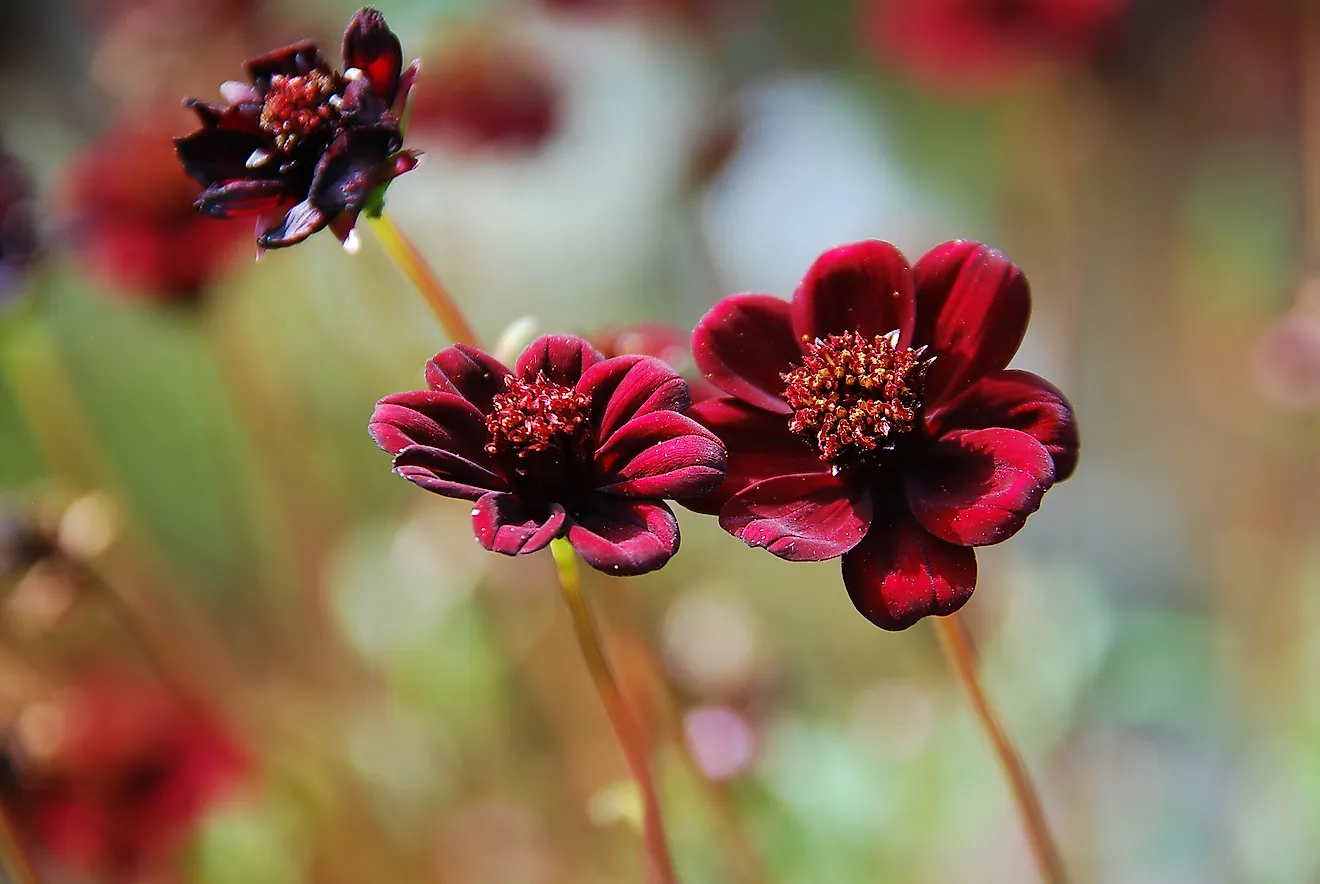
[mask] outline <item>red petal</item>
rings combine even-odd
[[[515,372],[520,378],[529,381],[535,380],[538,375],[543,375],[548,382],[574,389],[588,368],[602,361],[603,357],[586,341],[578,337],[566,335],[547,335],[534,340],[522,353],[516,363]]]
[[[599,491],[623,496],[676,499],[707,493],[719,485],[725,476],[725,448],[715,435],[691,419],[672,411],[657,411],[628,421],[596,454],[594,467],[597,473],[595,483]]]
[[[906,513],[898,510],[882,521],[878,516],[863,542],[843,557],[842,570],[844,584],[857,610],[875,625],[894,631],[906,629],[927,615],[948,615],[960,609],[974,591],[976,577],[976,563],[974,549],[949,544],[926,532]]]
[[[900,330],[900,344],[906,345],[911,337],[916,315],[912,276],[906,258],[891,244],[873,240],[838,247],[824,253],[813,263],[794,296],[792,304],[793,331],[799,339],[813,340],[850,331],[868,338]]]
[[[463,397],[483,413],[490,413],[493,397],[506,391],[505,379],[511,374],[509,369],[492,356],[477,348],[466,344],[457,344],[438,353],[426,364],[425,375],[428,385],[432,390],[451,393]]]
[[[663,410],[682,412],[691,404],[688,385],[672,367],[653,357],[630,355],[603,360],[586,371],[576,386],[577,391],[589,395],[592,400],[592,426],[601,445],[625,424],[637,417]]]
[[[198,196],[194,206],[199,212],[210,217],[222,219],[262,214],[280,206],[283,200],[283,186],[281,182],[272,180],[237,180],[209,187]]]
[[[660,568],[676,553],[679,545],[679,526],[672,512],[664,503],[621,499],[596,494],[584,509],[568,522],[567,538],[586,563],[599,571],[616,576],[631,576],[646,573]]]
[[[369,425],[369,432],[380,447],[395,454],[412,445],[419,445],[453,451],[475,462],[488,466],[490,462],[484,451],[487,435],[484,415],[462,397],[448,393],[425,391],[411,391],[385,397],[377,403]]]
[[[937,436],[952,430],[1002,427],[1026,432],[1043,445],[1053,459],[1056,482],[1069,478],[1075,470],[1079,455],[1080,439],[1074,412],[1064,395],[1049,382],[1031,373],[1017,370],[1008,370],[984,377],[944,410],[928,417],[928,425]]]
[[[509,493],[494,492],[485,495],[476,502],[472,511],[474,531],[480,543],[488,550],[510,556],[532,553],[541,550],[562,533],[566,518],[564,508],[552,503],[546,513],[532,513],[521,500]]]
[[[402,450],[394,459],[393,471],[402,477],[427,490],[448,497],[475,501],[490,492],[507,490],[507,484],[504,479],[492,471],[487,464],[474,461],[448,450],[418,445],[413,445]]]
[[[1053,460],[1043,446],[1027,433],[1011,429],[991,428],[950,433],[924,451],[921,462],[908,477],[906,490],[909,506],[921,526],[944,541],[965,546],[978,546],[1002,542],[1020,529],[1054,482]]]
[[[398,90],[403,58],[400,41],[387,25],[381,13],[372,7],[360,9],[347,25],[342,41],[342,55],[345,69],[356,68],[363,71],[374,89],[386,106],[393,104]]]
[[[720,526],[750,545],[764,548],[787,561],[821,561],[839,556],[856,546],[866,533],[872,518],[872,497],[868,489],[850,485],[827,472],[775,477],[753,484],[731,498],[720,513]]]
[[[271,77],[278,74],[293,76],[307,73],[314,69],[329,70],[314,41],[302,41],[276,50],[246,61],[245,66],[251,78],[262,87],[268,86]]]
[[[258,246],[262,248],[280,248],[296,245],[327,226],[331,219],[305,200],[291,207],[277,224],[259,235],[257,241]]]
[[[238,130],[213,128],[199,130],[187,136],[174,139],[176,153],[186,173],[203,186],[236,179],[252,179],[271,178],[277,176],[278,162],[273,160],[265,165],[270,168],[251,169],[246,165],[255,151],[272,148],[268,138]]]
[[[999,252],[975,242],[955,241],[937,247],[918,260],[914,268],[918,314],[913,346],[928,345],[937,357],[926,378],[924,399],[928,408],[960,394],[980,377],[1004,369],[1018,349],[1026,331],[1030,313],[1029,284],[1020,269]]]
[[[788,302],[768,295],[744,294],[724,298],[699,322],[692,339],[693,355],[697,365],[705,377],[728,394],[758,408],[778,414],[787,414],[791,411],[783,399],[784,385],[781,375],[789,372],[804,354],[793,333]]]

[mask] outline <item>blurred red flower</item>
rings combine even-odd
[[[865,31],[878,58],[926,86],[945,90],[978,93],[995,90],[1023,77],[1043,64],[1058,63],[1068,64],[1086,60],[1113,38],[1127,17],[1131,0],[873,0],[865,9]]]
[[[842,556],[843,581],[858,610],[883,629],[904,629],[928,614],[952,614],[969,599],[976,581],[975,546],[999,543],[1018,531],[1054,482],[1072,475],[1080,443],[1071,407],[1058,389],[1033,374],[1005,369],[1026,332],[1030,308],[1029,286],[1019,268],[999,253],[975,242],[950,242],[931,251],[913,266],[889,243],[869,241],[831,249],[814,262],[790,303],[768,295],[744,294],[723,299],[702,319],[693,335],[693,353],[701,372],[727,395],[694,405],[688,414],[715,432],[728,448],[728,478],[716,492],[684,505],[719,517],[722,528],[789,561],[819,561]]]
[[[177,128],[166,118],[130,118],[96,139],[71,161],[63,173],[62,201],[68,214],[68,232],[73,252],[94,273],[127,295],[163,301],[192,302],[234,262],[236,247],[250,228],[240,223],[217,224],[196,214],[192,204],[201,190],[179,168],[173,158],[170,137]]]
[[[167,868],[201,816],[245,775],[249,762],[214,721],[183,705],[166,687],[122,674],[101,672],[84,677],[47,702],[27,708],[8,742],[9,780],[3,798],[16,826],[34,849],[67,867],[102,875],[124,877]]]

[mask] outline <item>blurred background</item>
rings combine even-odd
[[[860,238],[889,239],[913,258],[947,238],[978,238],[1005,251],[1033,281],[1035,320],[1016,364],[1050,378],[1072,397],[1083,430],[1082,466],[1011,543],[982,551],[979,589],[964,611],[981,648],[988,687],[1033,769],[1076,882],[1317,882],[1320,868],[1320,276],[1320,53],[1320,9],[1277,0],[381,0],[382,12],[423,67],[407,135],[425,162],[391,187],[388,206],[491,342],[565,330],[617,347],[659,346],[684,369],[686,332],[720,296],[742,290],[788,295],[821,250]],[[354,2],[322,0],[53,0],[7,4],[0,36],[0,346],[0,794],[16,838],[45,882],[612,884],[640,880],[636,795],[574,642],[547,554],[506,560],[473,544],[466,503],[431,496],[394,476],[364,427],[380,396],[422,386],[422,363],[448,341],[368,230],[354,256],[327,234],[255,262],[251,223],[202,219],[168,138],[191,130],[181,97],[212,99],[247,57],[310,36],[333,58]],[[790,566],[683,512],[684,549],[664,571],[636,580],[584,577],[654,744],[673,846],[684,882],[1013,882],[1037,880],[1006,786],[926,623],[898,635],[878,631],[852,609],[834,563]]]

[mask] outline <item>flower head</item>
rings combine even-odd
[[[328,226],[346,243],[371,194],[417,165],[416,153],[403,149],[402,114],[418,66],[402,70],[402,46],[379,12],[370,7],[360,10],[347,25],[342,44],[343,72],[332,69],[311,41],[290,45],[245,63],[252,84],[228,82],[221,87],[226,106],[189,100],[203,128],[174,142],[185,171],[205,187],[196,209],[212,217],[258,216],[258,246],[268,249],[293,245]]]
[[[8,153],[0,142],[0,304],[17,290],[28,269],[36,258],[39,243],[34,212],[32,187],[26,170],[17,158]]]
[[[475,501],[472,513],[476,537],[487,549],[511,556],[534,552],[565,536],[587,563],[604,572],[622,576],[648,572],[664,565],[679,548],[678,525],[664,499],[680,499],[711,492],[724,478],[725,452],[717,437],[682,413],[689,405],[688,386],[673,369],[652,357],[628,356],[605,359],[583,339],[569,336],[544,336],[525,348],[512,371],[478,348],[458,344],[437,354],[425,367],[429,390],[391,395],[378,402],[368,430],[379,446],[394,455],[394,472],[426,489],[450,497]]]
[[[169,861],[207,807],[239,780],[248,765],[243,754],[213,721],[186,707],[165,687],[124,675],[101,673],[80,679],[50,700],[27,708],[7,741],[5,759],[10,781],[1,795],[22,834],[36,847],[69,867],[100,874],[142,873]]]
[[[790,303],[767,295],[747,294],[725,298],[702,319],[693,336],[693,354],[703,374],[727,395],[696,404],[689,414],[716,433],[728,446],[728,479],[714,492],[684,505],[719,516],[722,527],[747,542],[794,562],[842,558],[843,580],[857,608],[879,626],[902,630],[927,614],[952,614],[971,596],[976,577],[975,546],[998,543],[1017,531],[1051,485],[1070,476],[1076,465],[1079,442],[1071,408],[1058,389],[1031,373],[1005,369],[1025,334],[1030,309],[1028,285],[1020,270],[997,252],[974,242],[951,242],[935,248],[913,266],[888,243],[870,241],[835,248],[817,259]]]

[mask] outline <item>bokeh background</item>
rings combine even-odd
[[[964,612],[980,646],[988,687],[1035,774],[1076,882],[1289,884],[1320,880],[1320,284],[1320,11],[1298,0],[381,0],[382,12],[423,67],[407,136],[425,162],[391,187],[388,208],[443,277],[487,341],[509,349],[538,329],[607,338],[640,321],[688,329],[724,293],[789,293],[817,253],[856,238],[886,238],[914,257],[947,238],[978,238],[1007,252],[1033,281],[1034,322],[1018,361],[1067,391],[1082,423],[1082,467],[1010,543],[982,551],[979,588]],[[465,503],[436,498],[397,478],[364,429],[376,398],[420,386],[423,361],[448,342],[369,230],[353,256],[327,234],[255,262],[251,225],[196,217],[168,138],[190,130],[181,97],[212,99],[247,57],[310,36],[332,57],[355,2],[313,0],[52,0],[7,5],[0,30],[0,139],[0,733],[0,797],[41,882],[614,884],[640,880],[635,795],[575,644],[547,554],[506,560],[473,544]],[[1004,782],[926,623],[898,635],[878,631],[852,609],[833,563],[793,566],[743,546],[709,520],[683,514],[684,549],[667,569],[638,580],[585,576],[616,660],[654,740],[673,845],[684,882],[1027,882],[1036,875]]]

